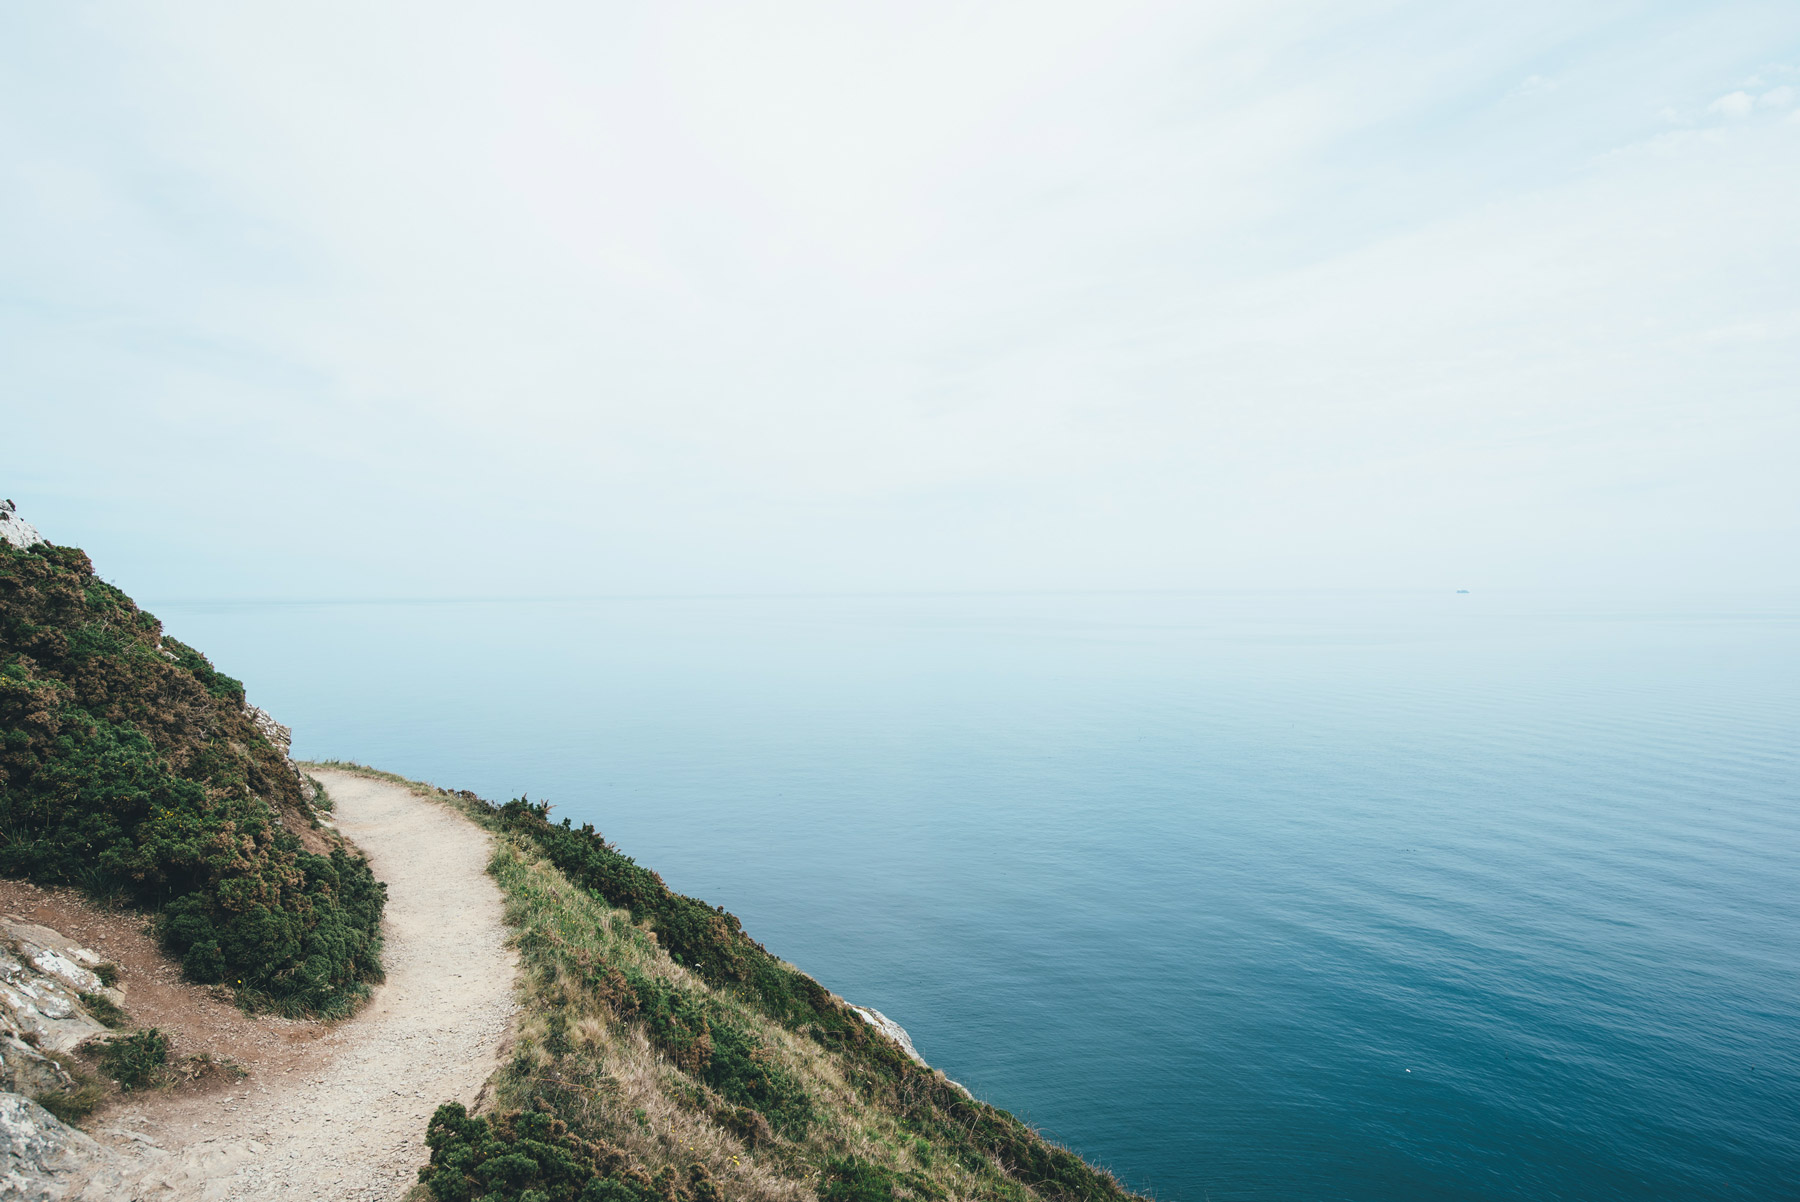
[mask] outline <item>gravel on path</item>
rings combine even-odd
[[[516,955],[507,945],[500,890],[485,871],[491,849],[488,834],[453,811],[393,784],[342,772],[315,770],[333,797],[335,824],[367,854],[377,878],[388,883],[384,961],[388,978],[358,1015],[328,1027],[299,1063],[268,1080],[254,1074],[230,1089],[136,1116],[123,1109],[107,1114],[95,1136],[115,1148],[111,1163],[73,1193],[80,1198],[119,1200],[402,1199],[429,1156],[422,1139],[435,1106],[455,1099],[473,1107],[513,1025]]]

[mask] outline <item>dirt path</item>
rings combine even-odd
[[[506,947],[500,891],[486,873],[488,836],[461,817],[398,786],[343,773],[318,771],[335,803],[336,824],[368,854],[376,876],[390,887],[385,929],[387,981],[357,1017],[324,1029],[280,1069],[253,1075],[229,1090],[135,1111],[128,1107],[105,1114],[94,1134],[118,1150],[118,1164],[88,1186],[85,1197],[117,1199],[399,1199],[408,1192],[428,1154],[423,1144],[426,1121],[439,1102],[471,1102],[494,1067],[513,1014],[514,953]]]

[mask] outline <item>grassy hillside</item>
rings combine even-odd
[[[230,985],[245,1004],[295,1013],[343,1014],[380,978],[380,920],[386,894],[364,863],[317,823],[294,770],[262,734],[246,709],[242,684],[216,670],[200,652],[162,634],[160,622],[98,576],[81,550],[40,544],[24,550],[0,541],[0,874],[78,887],[99,900],[125,902],[156,914],[159,934],[192,980]]]
[[[813,979],[768,953],[724,910],[676,893],[589,828],[550,822],[548,806],[519,800],[497,805],[351,765],[329,765],[397,782],[458,809],[497,836],[490,871],[502,887],[524,967],[525,1008],[513,1053],[493,1082],[493,1113],[471,1117],[459,1104],[440,1107],[427,1132],[433,1154],[420,1179],[439,1202],[713,1202],[720,1198],[886,1202],[892,1199],[1127,1199],[1117,1182],[904,1054]]]

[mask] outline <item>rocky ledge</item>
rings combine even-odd
[[[7,1202],[57,1202],[64,1199],[118,1198],[109,1186],[111,1155],[84,1133],[63,1123],[32,1099],[75,1089],[76,1083],[58,1060],[108,1029],[91,1014],[90,1007],[123,1004],[124,992],[103,983],[103,958],[52,929],[8,915],[0,918],[0,1200]]]
[[[0,1089],[32,1096],[74,1088],[74,1082],[54,1057],[73,1052],[79,1045],[106,1032],[107,1027],[92,1016],[90,1006],[123,1005],[123,992],[105,985],[97,971],[102,959],[92,950],[77,946],[53,930],[8,916],[0,919]]]
[[[879,1011],[872,1008],[851,1004],[850,1008],[866,1022],[894,1041],[908,1057],[923,1067],[930,1067],[915,1048],[908,1033],[902,1026]]]
[[[0,1199],[12,1202],[60,1202],[88,1184],[97,1162],[107,1159],[97,1143],[83,1132],[67,1126],[35,1102],[13,1093],[0,1092]]]
[[[11,499],[0,501],[0,539],[20,548],[25,548],[47,542],[36,529],[16,516],[16,506]]]
[[[915,1048],[908,1032],[899,1024],[881,1012],[870,1007],[849,1004],[850,1009],[870,1025],[895,1042],[906,1055],[922,1067],[931,1068]],[[950,1085],[966,1096],[972,1096],[964,1086],[936,1070],[932,1070]]]

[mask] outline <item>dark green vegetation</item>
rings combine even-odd
[[[616,1149],[589,1144],[569,1132],[567,1125],[545,1111],[513,1112],[492,1118],[469,1116],[461,1103],[440,1105],[428,1127],[427,1144],[432,1150],[431,1164],[419,1176],[440,1202],[509,1199],[551,1202],[665,1202],[679,1195],[674,1167],[665,1165],[654,1178],[632,1164]],[[722,1196],[702,1165],[694,1164],[687,1175],[687,1196],[714,1202]]]
[[[381,975],[379,926],[386,893],[362,861],[319,827],[303,795],[301,781],[246,710],[242,684],[218,671],[197,651],[163,635],[159,621],[98,577],[79,549],[40,545],[25,551],[0,543],[0,874],[79,887],[98,900],[126,902],[158,914],[159,935],[193,981],[229,984],[244,1004],[292,1013],[344,1015]]]
[[[440,1202],[712,1202],[713,1198],[822,1199],[826,1202],[896,1202],[907,1199],[1128,1200],[1117,1181],[909,1058],[815,980],[765,951],[728,912],[673,892],[590,828],[549,821],[549,807],[520,799],[500,806],[400,780],[421,794],[455,806],[497,834],[491,873],[502,887],[521,957],[526,1009],[511,1058],[491,1082],[494,1113],[470,1117],[460,1105],[441,1106],[427,1131],[432,1158],[420,1178]]]
[[[99,1066],[126,1091],[145,1088],[160,1082],[168,1066],[169,1040],[154,1027],[126,1035],[109,1038],[98,1046]]]

